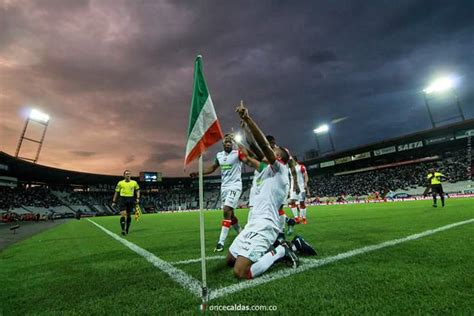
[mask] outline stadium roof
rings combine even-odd
[[[113,184],[123,178],[121,174],[116,176],[90,173],[67,170],[36,164],[28,161],[22,160],[0,151],[0,176],[7,176],[14,177],[23,182],[56,184],[61,185],[67,184],[76,185]],[[352,155],[389,146],[405,144],[414,141],[418,141],[448,134],[454,134],[458,132],[474,128],[474,119],[470,119],[465,121],[432,129],[411,134],[351,149],[322,156],[305,162],[308,165],[319,162],[345,156]],[[191,178],[169,178],[163,178],[163,184],[177,184],[183,181],[189,181]],[[218,176],[211,177],[217,180]]]
[[[113,183],[123,178],[120,176],[115,176],[87,173],[67,170],[45,166],[22,160],[0,151],[0,175],[16,177],[19,181],[57,184],[78,184]]]
[[[328,153],[305,162],[306,164],[310,164],[333,159],[340,157],[353,155],[390,146],[406,144],[415,141],[423,140],[455,133],[460,131],[469,130],[474,128],[474,119],[471,119],[451,124],[430,129],[394,138],[357,147],[342,151],[338,151],[333,153]]]

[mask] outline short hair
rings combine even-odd
[[[283,162],[287,163],[289,161],[290,157],[290,155],[288,151],[284,148],[280,147],[279,150],[280,148],[281,156],[280,154],[282,161],[283,159]]]
[[[223,143],[228,142],[228,141],[232,142],[233,138],[233,135],[230,133],[226,133],[228,134],[225,134],[222,140]]]
[[[125,171],[124,169],[123,175],[126,175],[124,174],[128,172],[131,173],[131,171],[127,169]]]
[[[275,140],[274,136],[270,135],[266,135],[266,138],[268,142],[273,142],[271,141],[275,142]]]

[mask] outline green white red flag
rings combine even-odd
[[[213,104],[202,70],[202,56],[198,55],[195,61],[193,94],[192,98],[187,137],[186,152],[184,165],[188,165],[193,160],[197,158],[208,148],[223,138],[223,134],[215,112]]]

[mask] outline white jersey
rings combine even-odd
[[[295,168],[297,179],[298,186],[300,190],[300,192],[304,192],[305,190],[305,183],[304,176],[306,172],[305,166],[296,162],[295,163]],[[291,181],[290,183],[291,187],[291,192],[295,191],[294,190],[293,185],[293,177],[290,171],[290,175]]]
[[[280,229],[279,209],[284,202],[287,196],[289,181],[288,174],[289,170],[287,165],[277,160],[273,165],[269,165],[259,173],[255,180],[256,185],[252,203],[252,209],[249,213],[248,222],[245,229],[257,232],[271,229],[278,233]]]
[[[267,165],[266,163],[260,162],[260,164],[259,168],[254,171],[254,174],[251,187],[250,189],[249,198],[249,207],[251,207],[253,206],[253,202],[257,189],[257,180],[259,175],[264,169]]]
[[[255,194],[256,188],[256,181],[258,176],[260,172],[257,169],[256,171],[255,169],[254,174],[251,187],[250,189],[249,198],[249,203],[248,205],[250,209],[253,205],[253,202]]]
[[[218,152],[216,158],[216,163],[220,166],[221,174],[221,191],[227,189],[231,189],[242,190],[242,183],[241,176],[242,162],[241,164],[242,154],[237,150],[232,150],[229,154],[225,151]]]

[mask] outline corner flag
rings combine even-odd
[[[202,70],[202,56],[198,55],[195,61],[193,94],[192,98],[188,129],[185,160],[184,164],[187,165],[193,160],[198,157],[208,148],[223,138],[223,134],[215,112],[213,104]]]
[[[199,197],[200,219],[200,233],[201,255],[202,285],[202,306],[206,306],[208,298],[205,251],[204,220],[204,211],[203,202],[204,198],[203,177],[203,159],[202,155],[205,150],[223,138],[223,134],[215,112],[211,97],[208,90],[202,70],[202,56],[198,55],[195,60],[194,77],[194,84],[193,91],[187,136],[186,153],[184,165],[188,165],[195,158],[199,157]]]

